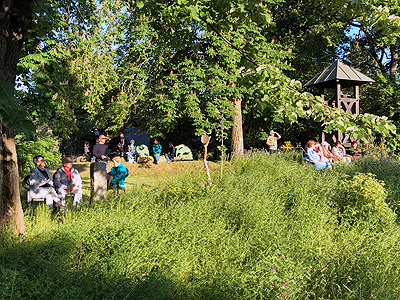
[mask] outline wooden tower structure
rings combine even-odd
[[[367,83],[371,84],[374,80],[353,68],[343,63],[339,60],[337,60],[326,68],[319,74],[306,83],[305,86],[310,87],[318,87],[320,95],[327,105],[339,108],[349,113],[355,114],[359,114],[359,86]],[[334,133],[326,134],[322,131],[322,141],[328,140],[328,142],[336,142],[337,139],[342,142],[345,147],[350,146],[351,141],[349,136],[344,134],[340,131]],[[330,99],[326,101],[324,93],[325,89],[334,89],[335,95]]]

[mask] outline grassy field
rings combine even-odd
[[[9,231],[3,231],[0,237],[0,299],[400,299],[400,234],[396,212],[399,205],[399,167],[395,161],[386,159],[367,159],[356,164],[337,166],[333,172],[318,172],[304,165],[295,154],[268,156],[262,153],[248,156],[227,164],[223,178],[219,178],[219,163],[210,163],[214,183],[209,187],[201,161],[153,165],[146,169],[137,165],[129,166],[130,173],[126,195],[114,198],[110,192],[108,199],[70,210],[64,215],[49,216],[44,207],[38,207],[34,213],[26,216],[27,235],[23,240],[13,239]],[[81,163],[75,165],[87,181],[89,164]],[[84,194],[89,194],[87,185]]]
[[[129,176],[125,179],[126,186],[126,190],[128,193],[139,188],[152,189],[159,188],[163,188],[176,178],[180,178],[183,173],[186,176],[191,176],[191,173],[197,173],[203,169],[203,161],[177,161],[173,163],[160,163],[156,165],[152,163],[142,164],[137,164],[123,163],[129,171]],[[90,194],[90,162],[77,162],[72,165],[79,171],[82,178],[83,184],[83,190],[84,200],[88,201]],[[209,162],[210,168],[216,170],[220,167],[219,163]],[[49,168],[51,175],[55,172],[59,166],[53,166]],[[109,172],[113,165],[110,161],[107,171]],[[109,189],[108,195],[112,196],[113,191]]]

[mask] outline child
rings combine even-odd
[[[108,179],[111,180],[110,184],[114,191],[116,196],[118,193],[118,189],[122,188],[125,192],[125,185],[124,181],[125,179],[128,175],[128,171],[126,167],[122,164],[122,160],[121,157],[117,156],[112,159],[114,165],[108,174]]]

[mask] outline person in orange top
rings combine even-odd
[[[336,156],[333,155],[330,150],[331,149],[331,145],[327,142],[325,141],[321,143],[323,156],[329,159],[330,159],[335,162],[336,161],[340,161],[340,158]]]

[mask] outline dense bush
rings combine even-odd
[[[38,137],[36,141],[26,140],[23,135],[16,135],[16,144],[20,176],[22,177],[29,173],[32,168],[35,168],[32,160],[34,156],[39,155],[43,155],[45,158],[47,166],[55,165],[56,164],[60,164],[61,160],[61,156],[60,152],[58,148],[58,141],[56,138],[48,136]]]
[[[339,167],[333,172],[320,172],[299,163],[295,154],[266,156],[262,154],[251,154],[226,167],[223,180],[216,180],[209,186],[203,170],[189,170],[173,179],[165,188],[158,190],[139,188],[122,198],[114,198],[69,212],[63,217],[51,219],[43,209],[27,219],[28,235],[22,243],[4,242],[0,255],[0,298],[11,299],[284,299],[397,299],[400,295],[399,287],[400,269],[399,231],[393,219],[394,215],[385,204],[383,183],[370,175],[355,175],[356,165]],[[391,221],[383,226],[368,226],[356,221],[371,218],[369,224],[374,224],[374,200],[378,201],[378,212],[391,216]],[[352,207],[357,208],[354,218],[343,222],[340,216]],[[347,195],[343,202],[338,201],[338,195]],[[212,178],[219,178],[216,170]]]
[[[383,229],[387,229],[395,223],[396,215],[386,202],[386,192],[384,188],[384,182],[376,179],[376,176],[370,173],[359,173],[349,179],[344,180],[342,187],[338,192],[338,196],[335,200],[339,208],[339,212],[340,220],[344,222],[349,222],[350,225],[360,225],[361,222],[364,226],[371,226]]]

